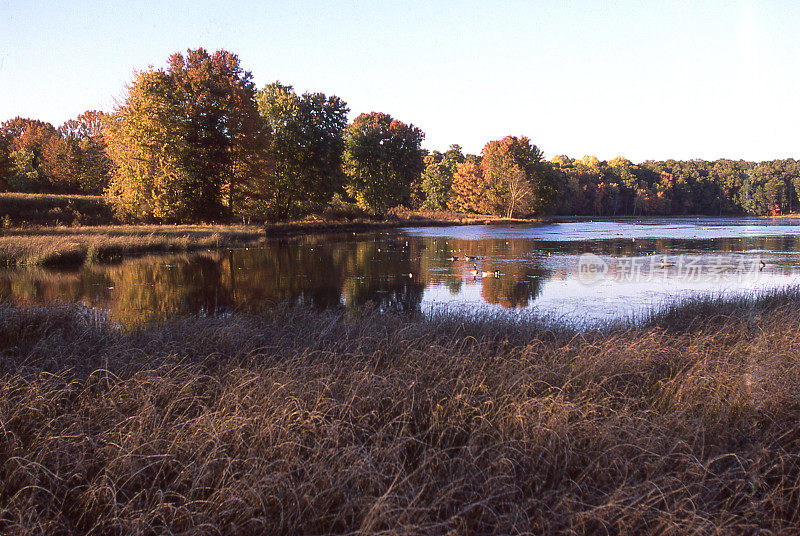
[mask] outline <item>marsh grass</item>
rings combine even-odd
[[[642,325],[578,332],[534,321],[516,322],[510,317],[439,315],[419,316],[284,308],[261,316],[237,314],[221,318],[184,318],[128,330],[114,329],[99,315],[73,307],[0,310],[0,534],[727,534],[795,534],[800,528],[800,303],[795,292],[779,304],[754,301],[760,316],[757,322],[743,302],[719,313],[713,322],[677,324],[670,319],[710,310],[700,302],[667,312]]]
[[[171,252],[255,245],[264,239],[263,229],[254,226],[218,225],[183,225],[177,226],[161,225],[143,226],[103,226],[74,228],[62,227],[34,229],[17,229],[4,232],[0,239],[0,264],[8,266],[47,265],[76,265],[87,262],[97,262],[118,257],[158,252]]]
[[[640,319],[633,318],[632,323],[648,326],[660,326],[673,330],[684,331],[718,323],[725,323],[734,317],[747,320],[751,324],[761,322],[763,313],[774,313],[781,310],[795,308],[800,301],[800,286],[790,286],[785,288],[769,289],[756,289],[745,292],[740,291],[723,293],[697,295],[670,301],[644,314]]]
[[[110,224],[114,219],[111,207],[107,204],[101,196],[14,193],[0,193],[0,218],[2,218],[4,228],[23,225],[87,225]]]

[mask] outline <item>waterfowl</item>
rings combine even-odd
[[[478,274],[477,264],[475,264],[474,263],[473,268],[470,272],[470,276],[471,274],[475,278]]]
[[[455,262],[459,260],[459,258],[455,256],[451,256],[450,259],[451,262]]]
[[[662,259],[660,264],[661,268],[673,267],[676,264],[673,262],[667,261],[663,259]]]
[[[764,261],[762,260],[763,261],[759,261],[759,271],[762,271],[765,267],[766,265]]]
[[[473,261],[480,260],[480,257],[476,256],[471,256],[467,255],[466,254],[465,259],[469,261]]]
[[[482,277],[499,277],[499,275],[500,275],[498,270],[494,270],[496,271],[482,271],[481,273]]]

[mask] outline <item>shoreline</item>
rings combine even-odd
[[[271,239],[293,239],[316,234],[366,233],[405,227],[440,227],[478,225],[492,226],[513,225],[543,225],[552,223],[645,221],[650,220],[738,219],[734,216],[619,216],[615,217],[547,216],[527,219],[455,214],[448,214],[439,217],[416,213],[408,213],[398,217],[381,220],[340,220],[336,221],[306,220],[261,224],[184,224],[180,225],[150,224],[65,226],[50,226],[12,227],[0,231],[0,264],[7,267],[38,266],[70,267],[89,262],[109,262],[121,258],[161,253],[189,252],[255,246]],[[746,218],[759,221],[800,219],[798,214],[778,217],[747,216]]]

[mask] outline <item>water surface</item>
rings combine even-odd
[[[20,305],[72,301],[107,312],[121,322],[132,323],[179,314],[224,314],[234,310],[258,311],[289,301],[312,307],[353,308],[368,305],[405,311],[426,310],[443,305],[463,310],[526,310],[576,323],[594,323],[640,315],[667,302],[689,295],[751,292],[755,289],[779,288],[800,282],[800,221],[752,219],[678,219],[674,218],[503,226],[463,226],[408,228],[380,232],[314,235],[291,240],[272,240],[262,247],[127,259],[117,264],[88,266],[69,270],[35,268],[0,271],[0,298]],[[586,262],[602,263],[606,270],[598,277],[587,277]]]

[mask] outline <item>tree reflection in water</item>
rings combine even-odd
[[[524,308],[533,305],[547,280],[574,277],[560,266],[546,263],[548,252],[571,258],[587,251],[609,256],[645,255],[652,250],[667,253],[685,251],[690,245],[686,239],[631,240],[623,238],[591,242],[483,238],[475,240],[446,239],[441,237],[411,237],[398,232],[351,235],[317,235],[294,240],[271,241],[260,248],[210,252],[188,255],[153,256],[127,259],[117,264],[93,265],[67,270],[32,268],[0,271],[0,300],[18,304],[35,304],[55,302],[76,302],[110,312],[119,322],[133,324],[180,314],[216,315],[241,310],[257,312],[288,301],[311,307],[330,308],[354,308],[371,305],[384,310],[419,311],[429,288],[447,300],[459,301],[466,292],[479,284],[479,293],[484,302],[506,308]],[[796,237],[747,237],[709,241],[695,240],[690,247],[715,253],[754,250],[799,251],[800,243]],[[500,271],[500,277],[473,278],[468,274],[476,263],[480,271]]]

